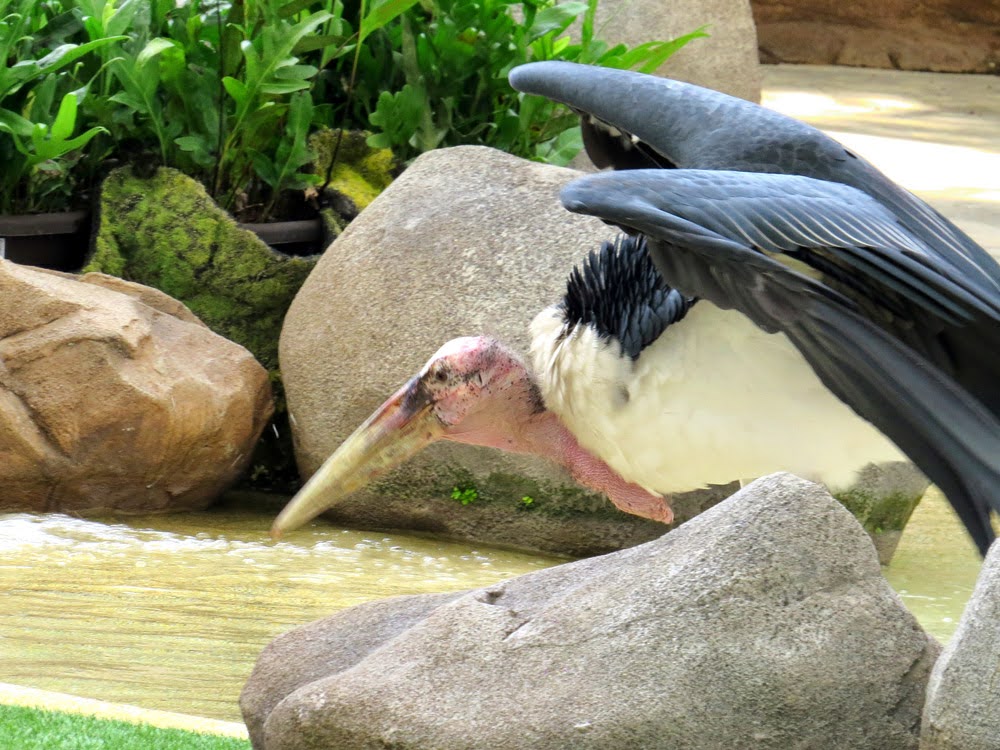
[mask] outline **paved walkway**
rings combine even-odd
[[[922,197],[954,222],[1000,259],[1000,77],[892,71],[823,66],[763,66],[763,104],[820,128],[871,162],[897,182]]]

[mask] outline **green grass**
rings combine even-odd
[[[0,706],[0,747],[4,750],[249,750],[250,744],[245,740],[215,735],[202,734],[178,729],[163,729],[144,724],[134,724],[66,713],[13,706]]]

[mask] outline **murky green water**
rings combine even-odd
[[[974,587],[982,562],[976,549],[961,523],[941,493],[932,488],[914,512],[890,566],[884,570],[886,577],[924,628],[944,643],[950,639]]]
[[[112,526],[60,516],[0,515],[0,681],[161,709],[238,721],[237,696],[261,648],[277,634],[348,606],[391,595],[474,588],[556,563],[555,559],[407,536],[357,532],[315,526],[276,545],[267,540],[268,514],[226,512],[140,519]],[[941,497],[934,497],[917,510],[888,576],[926,628],[941,639],[950,636],[975,579],[980,561]]]
[[[55,515],[0,515],[0,681],[106,700],[239,721],[237,697],[261,648],[278,633],[352,605],[393,595],[475,588],[556,563],[554,559],[413,537],[316,527],[291,535],[289,542],[270,543],[266,532],[272,517],[256,513],[210,513],[144,518],[113,526]]]

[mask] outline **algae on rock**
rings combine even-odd
[[[883,565],[888,565],[910,517],[929,486],[929,481],[915,466],[905,461],[868,465],[861,470],[854,485],[835,494],[835,498],[855,516],[872,539]]]
[[[277,343],[283,318],[292,299],[315,264],[316,257],[290,257],[276,252],[249,231],[239,228],[234,219],[214,203],[200,183],[175,170],[161,167],[148,179],[138,177],[127,167],[113,171],[102,185],[99,206],[99,222],[94,251],[83,271],[103,272],[151,286],[183,302],[215,332],[247,348],[273,374],[277,369]]]
[[[310,148],[316,156],[313,171],[325,180],[329,172],[330,178],[325,191],[336,193],[349,201],[352,206],[341,208],[340,213],[347,215],[351,218],[365,208],[392,182],[396,165],[392,150],[381,148],[373,148],[367,145],[366,140],[368,134],[360,131],[344,131],[325,128],[313,134],[309,141]]]

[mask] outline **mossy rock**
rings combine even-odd
[[[855,485],[843,491],[836,493],[835,497],[856,517],[875,544],[881,564],[888,565],[893,555],[906,525],[929,485],[929,481],[916,467],[907,462],[889,462],[882,464],[870,464],[862,470]]]
[[[138,177],[127,167],[112,171],[102,186],[94,251],[83,271],[103,272],[151,286],[183,302],[215,332],[247,348],[273,374],[278,371],[277,344],[285,312],[316,261],[316,257],[290,257],[276,252],[249,231],[240,229],[231,216],[216,205],[200,183],[175,170],[161,167],[149,178]]]
[[[568,475],[557,471],[517,472],[509,454],[491,454],[490,467],[474,465],[468,457],[482,454],[484,449],[463,445],[439,443],[407,462],[404,466],[345,498],[323,514],[325,520],[335,525],[374,530],[398,530],[543,554],[587,557],[626,548],[654,539],[674,528],[618,510],[605,496],[576,486]],[[677,526],[721,501],[738,489],[738,482],[670,496]]]
[[[342,213],[358,213],[369,205],[392,181],[397,165],[391,150],[382,148],[371,148],[366,142],[368,134],[361,131],[343,131],[326,128],[314,133],[308,143],[316,156],[313,171],[325,180],[335,153],[337,155],[326,190],[338,193],[348,199],[354,208],[353,212],[342,211]]]

